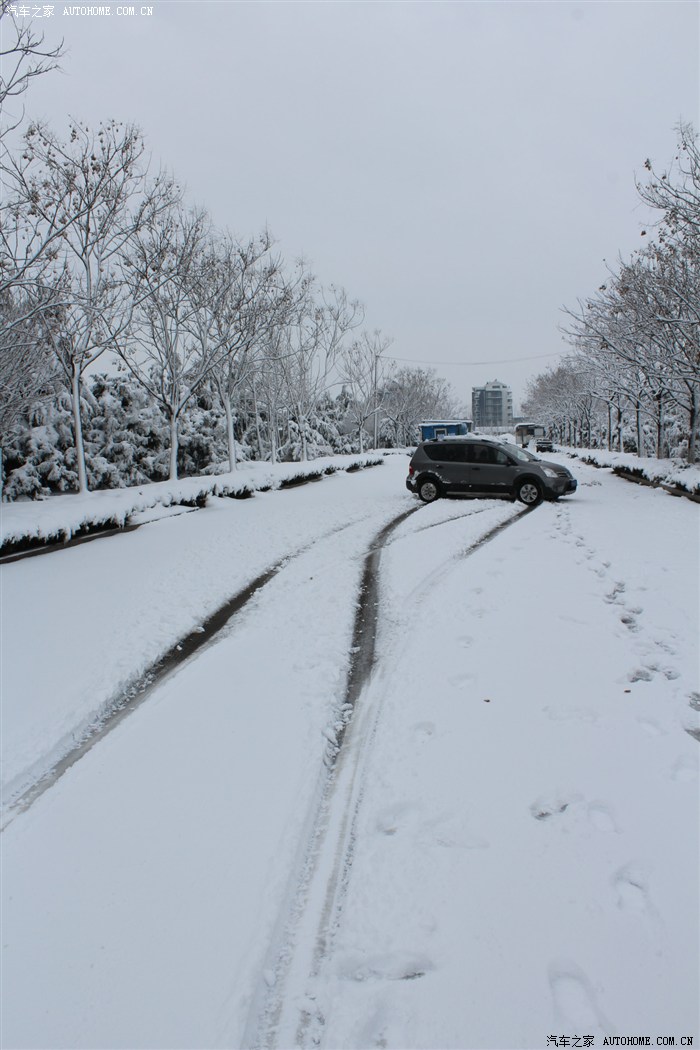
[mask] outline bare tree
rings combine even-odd
[[[5,176],[12,153],[9,144],[12,133],[18,129],[24,117],[24,108],[20,105],[13,113],[13,103],[18,102],[34,79],[57,67],[63,51],[62,42],[52,47],[46,44],[43,35],[36,32],[31,21],[14,17],[9,0],[0,0],[0,392],[0,443],[10,434],[27,406],[35,400],[44,385],[50,369],[46,341],[38,335],[41,312],[55,300],[50,287],[18,288],[18,259],[28,251],[28,244],[22,244],[17,210],[12,199],[12,189]]]
[[[582,367],[576,358],[564,359],[561,364],[537,377],[529,383],[523,405],[523,410],[546,423],[563,444],[579,445],[591,442],[591,423],[594,399],[591,383],[591,371],[589,366]]]
[[[130,322],[131,304],[122,275],[122,263],[129,243],[141,227],[161,210],[171,191],[171,182],[161,175],[149,186],[141,134],[137,128],[113,122],[99,125],[96,131],[76,122],[71,125],[69,141],[65,144],[46,128],[31,125],[25,136],[25,167],[17,170],[16,190],[20,201],[27,208],[40,243],[52,247],[38,256],[39,280],[62,289],[60,330],[47,326],[51,345],[71,391],[79,490],[88,490],[80,407],[81,373],[108,349],[113,349]],[[30,267],[23,278],[25,284],[33,275]],[[47,258],[51,280],[47,281]]]
[[[53,229],[40,231],[33,220],[35,216],[26,191],[26,168],[30,161],[29,153],[20,145],[18,149],[12,149],[13,132],[18,131],[24,120],[24,107],[11,113],[12,103],[23,96],[34,79],[56,68],[63,53],[63,41],[52,48],[44,43],[44,35],[36,33],[32,21],[15,18],[10,0],[0,0],[0,293],[23,286],[28,270],[35,269],[38,261],[54,241],[62,235],[64,229],[55,224]]]
[[[45,43],[44,35],[36,32],[32,21],[26,19],[18,20],[12,12],[12,0],[0,0],[0,141],[21,124],[24,114],[23,110],[12,115],[8,114],[7,106],[26,92],[32,80],[56,68],[63,53],[63,41],[52,48]]]
[[[242,387],[252,374],[256,364],[256,351],[276,321],[281,260],[271,255],[272,239],[266,230],[262,235],[243,244],[237,242],[229,235],[220,238],[215,245],[216,294],[212,300],[212,340],[216,349],[214,365],[211,372],[212,383],[225,413],[229,467],[231,471],[237,466],[234,431],[236,403]]]
[[[458,403],[449,383],[432,369],[425,369],[404,367],[396,371],[385,385],[382,402],[382,414],[392,427],[394,444],[406,445],[416,442],[418,423],[422,420],[433,418],[451,418],[459,413]]]
[[[333,286],[326,292],[321,291],[319,299],[314,297],[315,280],[308,275],[302,275],[298,295],[283,332],[282,347],[282,359],[289,405],[299,427],[301,444],[301,458],[304,462],[308,457],[308,432],[310,417],[326,390],[345,338],[349,332],[361,322],[363,314],[362,308],[358,302],[349,300],[344,289]]]
[[[595,294],[578,302],[576,309],[567,309],[568,320],[563,329],[577,356],[579,371],[586,365],[593,378],[593,399],[606,405],[608,414],[608,443],[612,445],[613,411],[617,416],[617,447],[621,447],[623,412],[627,405],[635,415],[637,454],[643,456],[651,427],[657,457],[668,455],[668,436],[672,426],[687,444],[687,458],[693,463],[697,457],[700,402],[700,151],[693,127],[686,123],[678,126],[678,154],[666,170],[659,173],[648,159],[645,164],[649,179],[636,185],[642,199],[660,213],[657,236],[627,261],[621,260]]]
[[[212,232],[209,216],[202,210],[187,210],[178,202],[165,214],[159,214],[134,238],[129,263],[135,304],[131,328],[119,341],[119,356],[136,379],[151,395],[163,411],[169,424],[170,440],[169,477],[175,480],[178,475],[178,424],[185,408],[201,385],[213,372],[224,356],[226,348],[223,339],[211,337],[216,302],[219,291],[215,257],[212,252]]]
[[[682,122],[677,126],[678,140],[678,150],[672,162],[665,171],[658,172],[648,158],[645,162],[645,168],[649,174],[646,183],[637,182],[637,189],[642,199],[653,208],[662,212],[663,220],[674,234],[682,234],[691,229],[700,234],[700,150],[697,136],[691,123]]]
[[[358,430],[360,452],[364,451],[364,436],[365,424],[373,415],[377,419],[383,401],[385,388],[384,379],[386,364],[382,356],[391,344],[392,340],[383,336],[378,329],[371,334],[364,332],[343,352],[338,366],[340,376],[350,395],[350,414]]]
[[[638,455],[643,455],[642,420],[646,416],[654,425],[656,454],[661,457],[666,454],[666,427],[669,410],[673,405],[688,415],[689,459],[695,458],[700,375],[699,344],[700,302],[698,298],[697,268],[688,246],[699,238],[685,237],[682,245],[672,239],[636,254],[630,262],[622,263],[594,297],[579,303],[578,309],[567,311],[571,322],[563,330],[579,351],[587,356],[598,372],[615,381],[618,391],[633,404],[636,417]]]

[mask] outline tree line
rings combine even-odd
[[[562,331],[572,350],[559,366],[536,377],[528,386],[523,410],[545,422],[559,443],[632,452],[664,458],[674,454],[692,463],[698,462],[698,443],[700,379],[700,152],[694,127],[684,122],[678,128],[678,148],[670,166],[659,172],[648,159],[645,163],[645,180],[636,182],[639,198],[659,217],[652,236],[647,229],[640,232],[648,241],[628,259],[621,258],[595,293],[566,309]]]
[[[143,134],[137,126],[110,120],[93,127],[73,119],[64,139],[49,127],[12,112],[35,77],[54,69],[62,48],[47,49],[28,21],[16,20],[1,0],[4,72],[0,84],[0,438],[7,497],[145,481],[211,467],[235,469],[238,458],[305,458],[342,447],[363,449],[365,442],[411,440],[420,417],[455,404],[449,388],[432,370],[392,368],[385,354],[392,340],[364,327],[364,307],[338,286],[323,286],[303,260],[287,265],[268,230],[243,239],[216,228],[206,210],[188,203],[176,180],[167,172],[150,173]],[[184,434],[191,447],[193,422],[206,411],[214,422],[196,457],[181,449]],[[97,418],[109,403],[120,420],[120,452]],[[145,420],[149,419],[151,448],[143,451]],[[140,405],[139,418],[129,420],[127,406]]]

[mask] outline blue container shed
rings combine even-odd
[[[422,422],[419,426],[421,433],[421,441],[432,440],[438,439],[450,436],[463,436],[471,432],[472,426],[471,421],[457,420],[431,420]]]

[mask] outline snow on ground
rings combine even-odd
[[[416,504],[403,488],[406,460],[391,456],[384,467],[242,502],[218,500],[206,510],[4,568],[3,718],[10,731],[6,757],[20,782],[90,710],[229,595],[284,554],[300,551],[255,597],[220,640],[180,669],[3,832],[3,1047],[240,1047],[249,1034],[265,1034],[269,1046],[543,1048],[549,1035],[641,1035],[698,1037],[698,642],[698,507],[567,460],[580,482],[575,497],[528,512],[501,501],[442,501],[411,514],[391,536],[381,561],[378,657],[330,783],[322,759],[343,692],[362,557],[381,525]],[[312,840],[317,853],[332,849],[334,921],[324,915],[330,888],[298,877]],[[352,819],[346,834],[332,835],[342,810],[344,780],[351,784]],[[321,795],[329,786],[325,836],[311,840]],[[288,959],[316,955],[314,967],[274,966],[276,944]],[[259,1024],[255,1007],[266,1002],[279,1028]],[[308,930],[323,930],[323,952],[304,942]],[[500,523],[508,526],[481,547],[477,541]]]
[[[169,648],[251,580],[277,560],[333,531],[365,517],[367,510],[357,495],[367,483],[385,505],[377,515],[393,511],[396,493],[380,479],[365,481],[354,475],[345,487],[340,473],[301,490],[261,493],[245,501],[211,497],[206,509],[149,525],[130,533],[12,563],[1,568],[4,616],[2,632],[3,667],[2,776],[3,797],[7,802],[58,759],[90,723],[129,689],[131,682]],[[104,496],[112,509],[130,490],[91,494],[90,499]],[[44,529],[44,505],[22,504],[10,509],[33,511]],[[59,508],[51,507],[51,527],[55,529]],[[56,497],[57,504],[73,497]]]
[[[698,649],[697,509],[668,505],[668,497],[581,469],[581,497],[539,509],[438,580],[419,571],[421,535],[406,534],[387,554],[387,573],[395,619],[387,631],[392,646],[367,698],[380,712],[367,773],[368,790],[354,834],[358,843],[333,953],[311,986],[317,1010],[327,1018],[322,1045],[329,1047],[544,1047],[548,1035],[624,1035],[698,1035],[698,742],[684,731],[697,725]]]

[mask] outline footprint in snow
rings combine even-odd
[[[638,718],[637,720],[640,727],[650,736],[659,736],[666,735],[665,731],[653,720],[645,718]]]
[[[654,910],[652,906],[645,874],[637,864],[631,863],[616,871],[612,879],[612,884],[617,896],[617,905],[620,910],[642,914],[651,914]]]
[[[671,779],[681,782],[689,782],[697,779],[698,775],[698,761],[685,756],[680,756],[674,763],[671,772]],[[686,732],[694,735],[693,730],[686,728]],[[700,732],[696,729],[695,732]]]
[[[659,664],[651,663],[628,673],[627,678],[632,683],[640,681],[652,681],[656,674],[661,673],[669,681],[677,680],[681,674],[673,667],[661,667]]]
[[[560,1027],[573,1031],[584,1031],[589,1035],[614,1035],[615,1029],[598,1006],[597,997],[590,981],[586,975],[574,962],[555,962],[550,964],[548,976],[553,1002],[554,1023]]]
[[[627,680],[631,683],[643,681],[649,682],[653,680],[655,670],[647,667],[643,667],[628,673]]]
[[[541,796],[533,802],[529,808],[532,816],[539,821],[546,821],[551,818],[558,817],[565,813],[571,804],[578,801],[578,796],[573,796],[569,798],[558,796]]]
[[[416,812],[416,806],[407,802],[401,802],[387,808],[377,816],[375,826],[377,831],[386,836],[393,836],[406,822],[406,818],[412,813]]]
[[[624,581],[615,581],[613,588],[609,593],[604,596],[604,600],[610,603],[619,603],[620,596],[626,589]]]
[[[607,833],[618,833],[618,828],[612,812],[606,804],[598,802],[595,802],[588,805],[588,817],[591,823],[600,831]]]
[[[421,953],[397,952],[369,955],[359,952],[353,952],[337,958],[335,966],[338,977],[359,982],[376,980],[399,981],[415,980],[424,976],[434,968],[433,961]]]
[[[434,722],[426,721],[422,721],[414,724],[411,728],[416,733],[426,737],[430,737],[434,735],[436,727]]]

